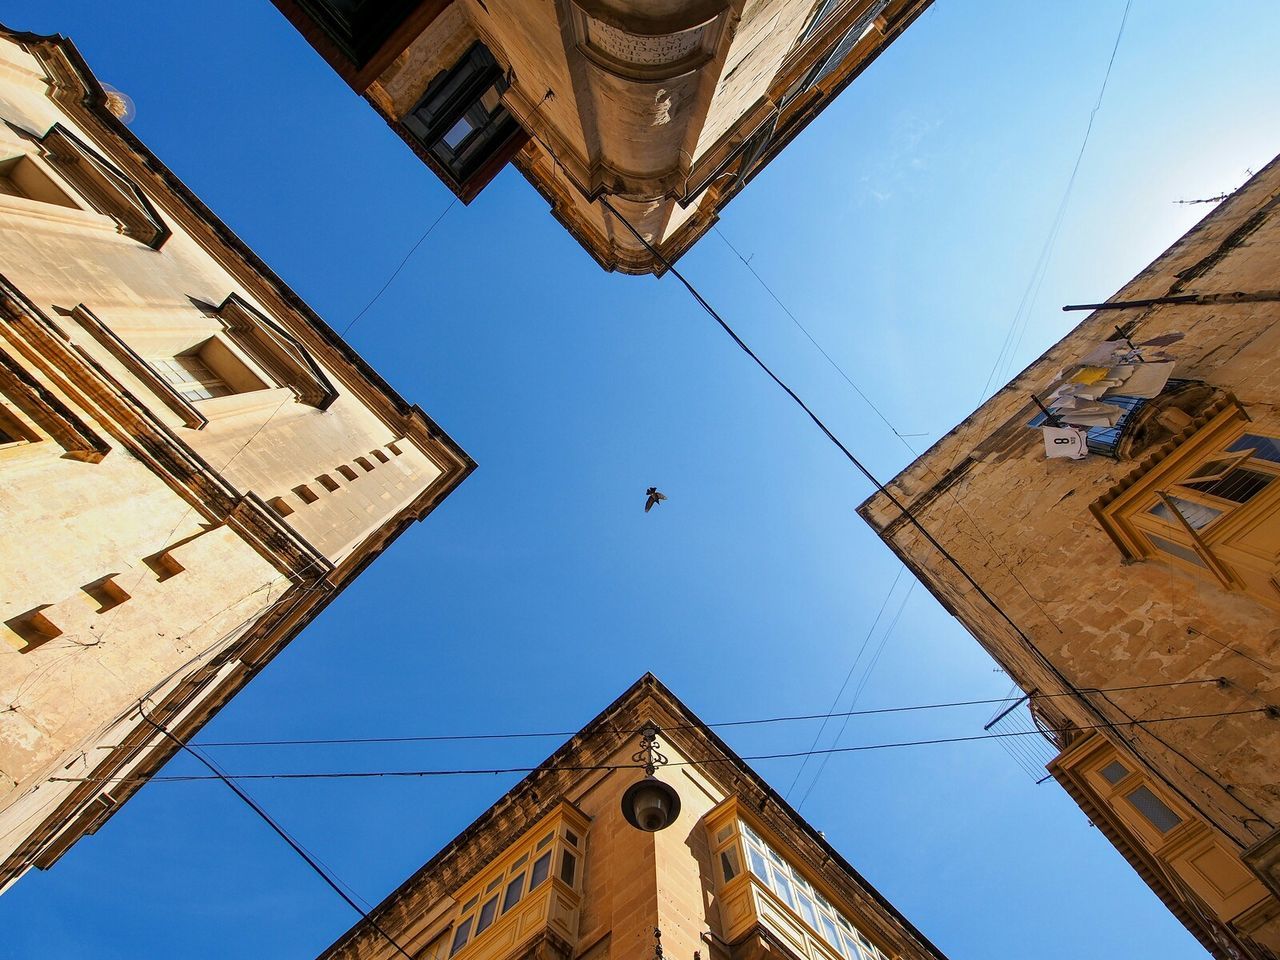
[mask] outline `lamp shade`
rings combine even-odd
[[[670,826],[678,817],[681,805],[679,795],[673,787],[653,777],[649,776],[632,784],[624,793],[621,803],[622,811],[627,822],[638,829],[648,832],[656,832]]]

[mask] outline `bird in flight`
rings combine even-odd
[[[665,495],[658,491],[656,487],[650,486],[646,491],[647,500],[644,509],[647,514],[656,504],[667,499]]]

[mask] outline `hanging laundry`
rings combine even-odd
[[[1088,427],[1107,427],[1114,426],[1125,412],[1121,407],[1109,403],[1075,400],[1070,407],[1053,407],[1053,412],[1069,425]]]
[[[1120,395],[1148,399],[1158,396],[1164,389],[1174,370],[1175,362],[1150,362],[1133,365],[1133,370],[1120,385],[1109,389],[1105,395],[1109,396]]]
[[[1099,366],[1084,366],[1077,370],[1070,378],[1071,382],[1088,385],[1096,383],[1104,379],[1108,379],[1109,367]]]
[[[1111,366],[1118,363],[1127,361],[1134,352],[1128,341],[1104,341],[1096,346],[1093,350],[1079,359],[1079,363],[1088,366]]]
[[[1088,455],[1087,442],[1087,431],[1074,427],[1055,427],[1046,425],[1042,428],[1046,458],[1059,458],[1082,459]]]

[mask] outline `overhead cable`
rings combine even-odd
[[[670,761],[669,766],[705,766],[718,763],[801,758],[814,755],[857,753],[899,748],[965,743],[1058,733],[1070,733],[1097,729],[1133,726],[1142,728],[1147,725],[1259,714],[1275,717],[1278,713],[1275,707],[1268,706],[1239,710],[1130,720],[1043,730],[1019,731],[877,743],[788,752],[749,755],[734,759],[721,757]],[[275,773],[166,775],[150,777],[50,777],[50,781],[71,783],[144,781],[156,783],[196,782],[201,781],[370,779],[375,778],[421,778],[528,773],[543,769],[543,765],[490,768]],[[555,765],[554,770],[569,772],[644,770],[644,764],[627,764]]]
[[[201,748],[395,743],[475,741],[573,737],[581,731],[555,731],[420,735],[368,737],[302,738],[297,739],[209,741],[192,744]],[[884,707],[815,714],[786,715],[695,724],[690,723],[665,726],[665,730],[694,730],[704,728],[721,728],[819,720],[858,716],[866,716],[1007,703],[1007,697],[979,699]],[[1113,693],[1189,685],[1225,683],[1221,678],[1214,677],[1085,689],[1090,693]],[[1045,693],[1032,695],[1032,700],[1051,699],[1074,695],[1069,693]],[[616,735],[631,735],[641,732],[644,727],[611,730],[607,731]]]
[[[194,757],[212,773],[204,779],[216,779],[222,782],[230,789],[290,847],[310,868],[376,931],[394,947],[399,954],[409,960],[415,960],[404,948],[371,917],[369,912],[361,908],[343,888],[339,882],[254,800],[237,785],[234,778],[226,774],[199,752],[170,732],[167,728],[150,717],[139,702],[139,713],[144,720],[162,735],[176,744],[178,748]]]

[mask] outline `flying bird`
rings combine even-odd
[[[656,487],[650,486],[646,491],[647,500],[644,509],[647,514],[656,504],[667,499],[665,495],[658,491]]]

